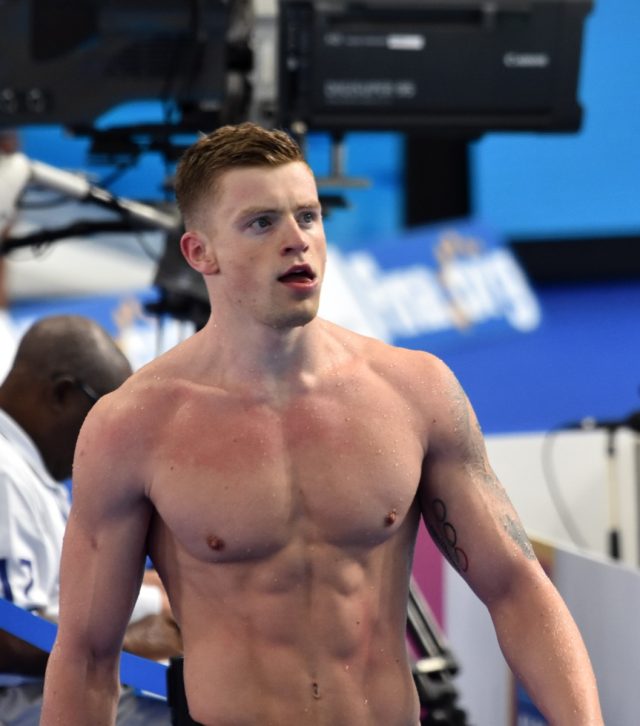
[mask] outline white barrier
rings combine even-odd
[[[605,558],[534,541],[545,567],[567,604],[581,631],[590,655],[598,682],[605,723],[609,726],[637,726],[640,722],[640,689],[637,682],[640,669],[640,628],[638,623],[640,598],[640,573],[632,568]],[[519,717],[514,709],[515,684],[498,646],[492,625],[486,610],[459,576],[447,564],[444,581],[444,600],[446,631],[451,647],[462,668],[455,681],[460,693],[460,704],[469,713],[469,721],[475,726],[521,726],[541,722]]]

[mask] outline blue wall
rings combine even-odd
[[[595,0],[595,8],[586,20],[579,96],[584,106],[584,121],[582,131],[576,135],[490,134],[474,145],[472,153],[474,206],[477,213],[508,235],[547,236],[636,233],[640,231],[640,6],[639,0]]]
[[[540,328],[528,334],[510,337],[484,345],[444,352],[443,357],[459,377],[475,407],[483,429],[488,433],[544,431],[589,417],[608,420],[625,418],[630,412],[640,410],[640,281],[611,284],[553,287],[538,290],[543,317]]]

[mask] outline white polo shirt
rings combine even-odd
[[[0,409],[0,596],[27,610],[40,609],[53,616],[57,616],[59,591],[59,570],[63,537],[70,506],[69,492],[65,485],[56,481],[50,476],[34,443],[22,428]]]
[[[57,619],[59,608],[59,572],[64,532],[70,509],[70,493],[65,484],[56,481],[49,474],[33,441],[13,419],[0,409],[0,596],[27,610],[42,610],[45,615]],[[163,596],[157,586],[142,584],[130,620],[131,624],[149,615],[161,613]]]

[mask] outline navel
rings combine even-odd
[[[215,551],[219,551],[223,550],[225,546],[225,542],[220,538],[214,535],[210,535],[207,539],[207,543],[210,549]]]
[[[320,699],[320,694],[319,687],[318,683],[314,681],[312,684],[312,690],[313,698],[316,699]]]
[[[384,521],[385,525],[385,526],[389,526],[393,525],[396,520],[397,516],[397,510],[393,507],[387,514]]]

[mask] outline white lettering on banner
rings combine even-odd
[[[500,295],[503,302],[504,315],[509,323],[519,331],[525,332],[535,329],[541,322],[541,312],[539,304],[529,285],[527,280],[521,268],[507,251],[498,249],[488,255],[493,259],[491,270],[494,276],[493,281],[496,286],[496,294]]]
[[[470,322],[477,323],[494,318],[504,317],[516,330],[527,331],[536,327],[540,321],[539,306],[531,293],[520,269],[506,250],[498,249],[476,257],[464,259],[457,259],[447,264],[442,273],[443,284],[449,291],[453,302]]]
[[[344,261],[351,271],[351,276],[360,292],[360,297],[367,309],[388,331],[387,338],[392,339],[394,335],[409,337],[453,327],[451,312],[446,299],[439,285],[434,271],[426,267],[417,265],[388,271],[381,270],[373,257],[364,251],[347,256]]]
[[[508,251],[497,248],[475,256],[449,259],[439,270],[423,265],[413,265],[403,268],[383,269],[369,252],[361,251],[344,255],[334,248],[330,248],[328,271],[332,269],[331,280],[341,279],[341,304],[332,306],[328,300],[322,314],[340,324],[366,319],[368,331],[363,331],[361,323],[352,328],[369,335],[373,330],[380,339],[391,341],[396,337],[418,337],[425,334],[465,328],[493,320],[503,319],[516,330],[524,332],[534,329],[540,323],[540,308],[521,270]],[[351,298],[349,322],[344,320],[347,287]]]

